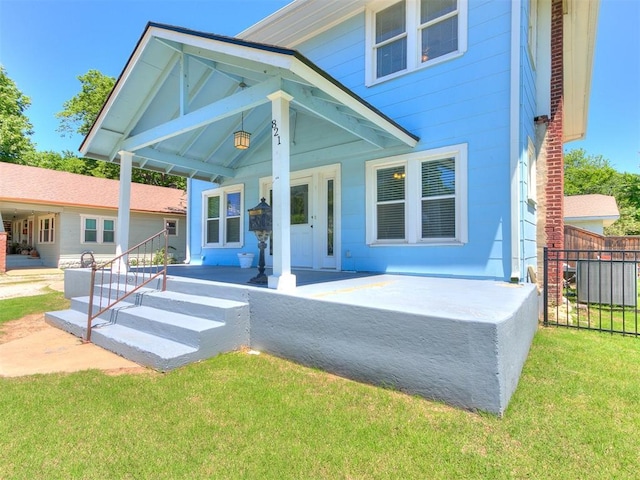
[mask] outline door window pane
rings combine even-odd
[[[333,256],[334,252],[334,180],[332,179],[327,181],[327,256]]]
[[[291,188],[291,225],[309,224],[308,213],[309,187],[308,183],[303,185],[293,186]]]

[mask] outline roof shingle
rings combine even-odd
[[[0,200],[55,205],[68,205],[114,209],[118,209],[119,181],[15,164],[0,162]],[[186,192],[177,189],[132,183],[131,188],[131,211],[186,214]]]

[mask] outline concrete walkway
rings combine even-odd
[[[150,370],[93,344],[84,344],[81,339],[45,323],[43,314],[29,321],[35,326],[30,331],[27,325],[27,334],[3,343],[3,337],[10,336],[9,332],[13,329],[25,330],[27,319],[17,320],[0,325],[0,377],[16,377],[29,375],[80,371],[94,369],[98,369],[110,374],[150,372]],[[37,295],[43,293],[47,287],[60,291],[64,291],[63,271],[56,269],[37,268],[12,270],[0,276],[0,299]]]

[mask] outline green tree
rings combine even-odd
[[[55,115],[61,120],[58,130],[64,134],[74,132],[84,136],[88,134],[115,84],[115,78],[107,76],[97,70],[89,70],[87,73],[78,77],[81,84],[81,91],[71,99],[63,104],[64,110]],[[132,182],[183,189],[186,189],[186,181],[183,177],[134,168],[132,174]],[[88,169],[92,176],[113,179],[119,179],[119,165],[107,162],[98,161],[90,164]]]
[[[0,161],[14,163],[24,163],[23,157],[35,150],[30,138],[33,133],[33,127],[25,113],[31,102],[30,98],[24,95],[6,73],[4,66],[0,65]]]
[[[605,229],[605,235],[640,235],[640,175],[636,174],[618,172],[611,165],[610,161],[600,156],[588,155],[584,149],[575,149],[565,154],[565,167],[564,171],[565,195],[601,194],[614,196],[620,212],[620,219]]]
[[[60,119],[60,126],[57,130],[64,134],[74,132],[84,136],[88,134],[92,126],[115,83],[115,78],[107,76],[96,70],[90,70],[85,74],[77,77],[81,84],[81,91],[63,104],[64,110],[56,114],[56,117]]]

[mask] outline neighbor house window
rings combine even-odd
[[[164,224],[167,231],[168,236],[177,236],[178,234],[178,220],[176,219],[168,219],[164,218]]]
[[[100,217],[84,216],[80,218],[82,223],[81,243],[111,244],[115,244],[115,231],[116,219],[111,217]]]
[[[242,246],[243,236],[242,226],[244,222],[243,193],[243,185],[211,190],[203,193],[204,231],[204,242],[205,246],[217,247],[238,247]]]
[[[54,243],[55,235],[55,215],[50,215],[48,216],[39,218],[39,235],[38,239],[40,244]]]
[[[382,2],[372,9],[367,11],[367,55],[366,59],[369,73],[368,84],[373,84],[380,80],[389,78],[460,55],[466,50],[466,22],[467,0],[403,0],[395,2]]]
[[[466,173],[466,144],[451,147],[415,153],[367,163],[367,241],[370,245],[435,244],[459,244],[467,242]]]

